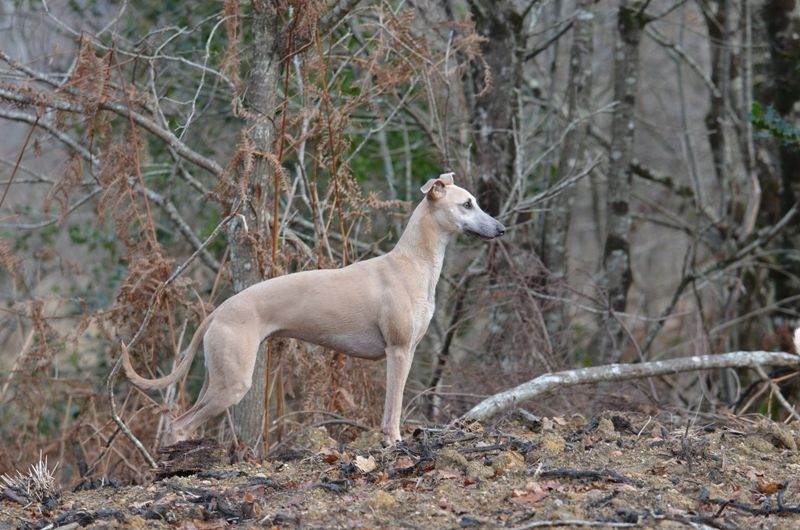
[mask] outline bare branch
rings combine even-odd
[[[705,84],[715,97],[720,97],[720,93],[719,89],[710,77],[706,74],[701,66],[688,53],[680,44],[669,41],[664,35],[651,25],[647,25],[644,32],[656,42],[667,49],[669,54],[685,62],[690,68]]]
[[[161,127],[152,119],[130,109],[125,105],[111,101],[100,102],[100,108],[111,111],[123,117],[129,117],[139,126],[162,140],[173,149],[178,155],[217,176],[221,176],[223,171],[221,166],[215,161],[204,156],[190,148],[176,137],[172,132]],[[86,115],[87,111],[83,105],[56,99],[54,94],[44,103],[27,94],[20,93],[6,88],[0,88],[0,98],[26,105],[44,105],[50,108]]]
[[[721,368],[754,367],[762,365],[781,366],[800,366],[800,357],[786,352],[742,351],[715,355],[696,356],[634,364],[613,364],[558,372],[543,375],[504,392],[492,396],[476,405],[461,418],[465,420],[483,420],[488,419],[511,408],[518,403],[550,392],[584,384],[630,380],[669,374]]]

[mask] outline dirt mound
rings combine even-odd
[[[553,526],[590,526],[605,528],[800,528],[800,501],[798,431],[765,420],[727,419],[701,420],[607,412],[588,420],[578,415],[568,418],[511,417],[490,426],[477,424],[442,429],[418,429],[403,446],[385,450],[375,446],[375,437],[369,434],[349,445],[336,444],[322,429],[294,444],[282,457],[259,464],[220,466],[189,476],[172,476],[144,486],[112,487],[65,493],[56,506],[26,506],[0,496],[0,529],[89,526],[95,528],[200,528],[259,527],[292,528],[545,528]]]

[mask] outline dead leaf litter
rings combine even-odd
[[[520,529],[554,526],[587,526],[615,528],[655,528],[792,529],[800,527],[800,473],[799,432],[792,426],[738,418],[708,420],[653,417],[637,413],[607,412],[593,418],[508,418],[496,423],[418,430],[400,446],[384,450],[376,442],[381,438],[371,433],[348,445],[335,442],[325,431],[314,431],[274,459],[258,464],[217,465],[193,475],[165,477],[148,485],[120,486],[107,483],[81,491],[65,492],[59,500],[48,505],[25,501],[19,492],[0,492],[0,530],[15,528],[37,529],[65,527],[210,529],[217,528],[499,528]]]

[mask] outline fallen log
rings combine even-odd
[[[800,367],[800,356],[784,352],[748,351],[720,354],[696,356],[632,364],[614,364],[562,371],[542,375],[516,387],[489,397],[479,403],[462,416],[461,420],[486,420],[511,408],[521,402],[550,392],[583,384],[629,380],[676,373],[723,368],[755,367],[764,365]]]

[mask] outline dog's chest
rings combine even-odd
[[[311,334],[301,333],[293,334],[294,338],[304,340],[350,355],[369,358],[381,357],[384,353],[386,344],[380,330],[376,327],[355,327],[337,332],[332,330],[322,333],[315,333]]]

